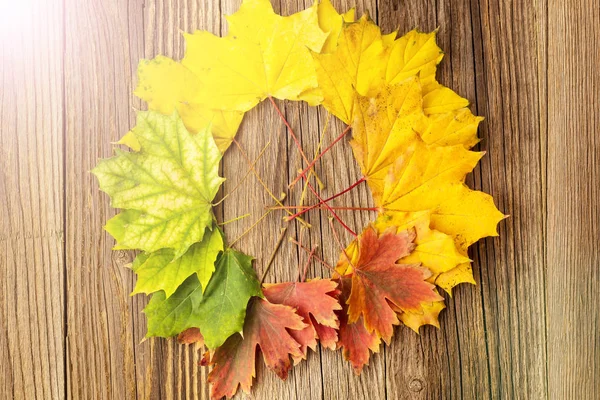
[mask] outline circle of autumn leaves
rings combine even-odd
[[[153,294],[146,310],[149,336],[178,336],[183,343],[202,341],[209,349],[202,362],[213,364],[209,377],[212,398],[232,397],[239,387],[249,392],[255,372],[256,348],[261,349],[266,365],[284,379],[292,365],[305,359],[309,348],[315,350],[318,340],[324,348],[340,349],[358,374],[368,362],[371,353],[379,350],[381,338],[389,344],[394,326],[401,322],[416,331],[424,324],[436,325],[444,303],[439,290],[449,291],[459,283],[474,282],[466,249],[482,237],[496,235],[496,225],[503,217],[487,194],[469,189],[463,181],[484,154],[468,150],[477,143],[477,126],[482,119],[469,112],[468,101],[437,82],[434,74],[443,55],[435,40],[435,33],[412,31],[399,38],[395,32],[384,36],[367,14],[356,21],[353,9],[340,15],[327,0],[321,0],[308,9],[286,17],[275,14],[269,0],[245,0],[237,12],[227,17],[230,33],[220,38],[202,30],[186,35],[186,55],[179,63],[163,56],[140,62],[136,95],[147,102],[150,111],[138,113],[136,126],[119,141],[132,151],[115,150],[115,157],[101,160],[93,172],[119,212],[104,228],[116,239],[116,249],[141,249],[131,266],[138,276],[134,293]],[[293,209],[282,207],[292,221],[314,207],[329,211],[333,230],[336,223],[356,237],[341,253],[332,278],[262,285],[252,267],[252,258],[232,248],[236,240],[228,243],[213,213],[214,199],[224,179],[218,175],[220,159],[233,140],[244,115],[264,99],[272,103],[298,148],[306,167],[290,185],[300,182],[319,200],[316,204]],[[308,160],[292,128],[279,108],[278,100],[304,101],[313,106],[321,106],[346,124],[347,128],[313,160]],[[351,147],[364,177],[337,195],[324,199],[311,182],[315,162],[351,132]],[[345,224],[328,202],[366,181],[376,204],[377,218],[358,234]]]

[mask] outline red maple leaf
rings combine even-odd
[[[367,330],[364,325],[363,316],[359,317],[357,321],[353,323],[348,322],[348,311],[347,300],[350,295],[352,283],[351,277],[343,277],[340,282],[339,300],[342,305],[342,310],[338,312],[339,320],[339,339],[337,343],[337,348],[342,348],[344,358],[351,363],[355,374],[359,375],[365,365],[369,365],[370,351],[379,352],[380,339],[376,334]]]
[[[347,302],[348,306],[348,323],[357,322],[360,317],[364,317],[364,325],[369,332],[374,332],[388,344],[393,334],[393,325],[399,324],[395,309],[405,312],[423,313],[421,303],[430,303],[443,299],[434,290],[435,286],[425,281],[432,275],[430,271],[417,265],[395,264],[398,260],[408,255],[414,247],[413,241],[415,236],[414,231],[406,231],[396,234],[393,228],[378,236],[377,232],[373,227],[369,227],[358,237],[358,260],[353,264],[352,283],[351,292]]]
[[[224,344],[216,349],[211,362],[214,366],[208,377],[208,381],[212,383],[211,398],[219,399],[225,396],[229,398],[234,396],[239,385],[245,392],[249,393],[255,373],[255,359],[257,345],[262,352],[266,365],[282,379],[286,379],[291,366],[290,357],[302,357],[300,346],[287,330],[303,330],[306,326],[299,315],[289,306],[273,304],[264,299],[254,298],[249,304],[243,328],[243,336],[237,333],[228,338]]]
[[[301,345],[302,357],[298,358],[294,357],[295,364],[306,358],[308,347],[316,351],[317,339],[320,339],[322,345],[333,350],[336,346],[337,338],[338,319],[334,311],[342,309],[336,298],[334,292],[338,284],[328,279],[320,279],[307,282],[289,282],[274,284],[265,284],[263,292],[266,298],[271,302],[277,304],[282,304],[293,307],[307,325],[305,329],[290,331],[291,336]]]

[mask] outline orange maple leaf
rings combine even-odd
[[[218,399],[225,397],[229,398],[234,396],[239,385],[248,394],[255,374],[256,347],[259,346],[267,367],[275,372],[280,378],[285,380],[291,367],[290,355],[295,358],[302,358],[300,346],[287,330],[303,330],[306,326],[301,317],[289,306],[273,304],[266,300],[259,298],[255,298],[250,301],[243,329],[243,336],[237,333],[227,339],[225,343],[216,350],[211,362],[214,366],[208,377],[208,381],[213,385],[211,391],[211,398]]]
[[[178,343],[183,344],[190,344],[197,343],[198,346],[204,346],[204,339],[199,329],[194,327],[193,328],[189,328],[185,330],[177,335],[177,339]]]
[[[396,234],[394,230],[386,231],[379,237],[374,227],[369,226],[358,239],[358,259],[353,266],[351,293],[347,301],[348,307],[348,321],[352,323],[357,321],[362,315],[367,331],[377,333],[388,345],[393,334],[393,325],[398,325],[399,321],[395,309],[399,309],[406,313],[423,313],[422,304],[435,302],[444,299],[434,291],[435,286],[425,281],[432,275],[430,271],[415,264],[395,264],[398,260],[410,254],[414,247],[413,241],[415,237],[414,231],[404,231]],[[394,309],[390,306],[390,302],[394,305]]]
[[[306,358],[307,348],[316,349],[317,339],[320,339],[322,346],[334,350],[337,342],[337,329],[339,325],[335,310],[340,310],[341,306],[333,295],[338,283],[328,279],[319,279],[307,282],[289,282],[274,284],[265,284],[263,294],[271,303],[287,305],[293,307],[307,325],[304,329],[290,331],[290,335],[301,345],[302,357],[298,358],[294,357],[295,364]]]
[[[378,335],[373,332],[369,332],[365,327],[363,317],[359,317],[358,320],[352,323],[348,322],[348,307],[347,303],[352,285],[352,281],[350,277],[342,277],[340,280],[340,289],[338,292],[340,304],[342,305],[342,310],[338,312],[339,322],[339,339],[337,343],[337,348],[342,350],[344,358],[351,363],[355,374],[359,375],[362,371],[363,367],[368,364],[370,356],[370,351],[374,352],[378,352],[381,341]]]

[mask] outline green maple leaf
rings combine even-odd
[[[165,116],[155,112],[139,112],[136,126],[132,131],[140,146],[140,151],[126,152],[117,149],[115,157],[101,160],[93,171],[100,183],[100,188],[111,196],[111,206],[125,210],[107,222],[106,229],[117,241],[116,249],[139,249],[150,252],[165,248],[173,249],[175,258],[181,257],[192,244],[202,241],[205,230],[213,222],[212,201],[224,179],[217,175],[221,156],[212,136],[209,127],[195,134],[189,134],[177,113]]]
[[[181,258],[174,259],[174,251],[170,249],[162,249],[152,253],[142,253],[137,256],[133,264],[132,268],[137,275],[137,282],[133,294],[144,293],[149,294],[163,290],[167,298],[171,296],[182,283],[192,274],[197,274],[202,288],[206,287],[215,269],[215,261],[218,255],[223,249],[223,236],[217,227],[212,230],[208,229],[204,235],[202,242],[193,244]]]
[[[148,320],[148,337],[152,336],[169,337],[177,334],[189,328],[195,327],[200,329],[206,344],[211,349],[219,346],[231,335],[242,330],[248,302],[252,296],[262,296],[260,284],[252,267],[252,258],[234,250],[228,248],[217,260],[215,271],[204,292],[196,274],[191,275],[168,299],[163,291],[154,294],[144,311]]]

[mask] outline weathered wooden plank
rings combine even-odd
[[[64,320],[63,201],[63,131],[62,60],[63,16],[55,1],[3,2],[0,6],[0,167],[0,298],[0,398],[11,399],[65,398],[64,369]]]
[[[99,158],[111,156],[113,143],[131,128],[134,119],[132,96],[133,72],[142,50],[142,3],[123,1],[75,1],[67,0],[65,4],[66,31],[65,68],[65,101],[66,133],[65,154],[67,301],[67,320],[68,326],[67,349],[68,393],[70,398],[131,398],[137,395],[134,355],[138,348],[133,338],[132,305],[129,294],[132,289],[132,273],[123,266],[132,259],[129,253],[111,251],[114,242],[101,228],[114,213],[105,194],[99,192],[96,179],[89,173]]]
[[[598,239],[600,235],[600,193],[598,184],[600,177],[599,135],[600,119],[598,112],[600,101],[600,54],[597,49],[600,44],[600,8],[597,0],[568,2],[548,1],[548,149],[547,206],[548,212],[546,248],[548,284],[547,288],[548,377],[549,398],[596,399],[600,397],[600,290],[600,259],[598,255]]]
[[[482,42],[476,44],[477,86],[477,104],[479,112],[487,117],[482,129],[482,148],[490,152],[482,161],[480,173],[474,177],[477,184],[497,199],[500,209],[511,217],[500,224],[500,240],[486,240],[476,245],[479,258],[488,356],[490,369],[490,396],[504,398],[544,398],[547,393],[547,365],[545,321],[546,308],[544,246],[544,218],[545,146],[545,73],[546,57],[545,48],[546,4],[542,1],[531,3],[483,1],[474,3],[473,9],[480,25],[474,27]]]

